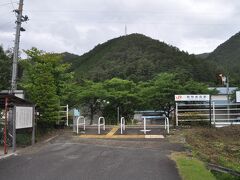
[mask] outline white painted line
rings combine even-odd
[[[44,141],[44,143],[47,143],[53,139],[59,136],[60,135],[56,135]]]
[[[159,138],[163,139],[165,137],[162,135],[145,135],[145,138]]]

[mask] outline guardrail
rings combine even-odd
[[[146,120],[149,119],[161,118],[164,116],[143,116],[143,121],[144,129],[140,131],[144,132],[145,135],[147,131],[148,132],[152,130],[147,130],[146,127]],[[164,127],[166,131],[167,129],[167,133],[168,135],[170,131],[169,127],[170,127],[169,123],[169,119],[170,118],[166,117],[164,119]]]
[[[123,117],[121,117],[120,125],[121,131],[121,133],[122,135],[124,130],[125,132],[125,118]]]
[[[77,135],[79,131],[79,126],[83,125],[84,132],[86,129],[86,124],[85,117],[83,116],[79,116],[76,121],[76,125],[77,129],[76,128]],[[80,120],[83,120],[83,122],[79,123]]]
[[[105,130],[105,118],[103,117],[99,117],[98,122],[98,134],[102,133],[100,132],[101,128],[101,126],[103,126],[103,130]],[[102,124],[101,122],[102,119]]]
[[[169,118],[167,116],[165,119],[165,130],[167,130],[168,135],[169,133]]]

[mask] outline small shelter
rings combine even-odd
[[[31,128],[32,130],[32,144],[36,143],[35,142],[35,105],[29,101],[26,100],[18,97],[11,94],[5,93],[1,93],[0,96],[0,103],[1,119],[4,121],[0,122],[4,125],[3,133],[4,143],[4,154],[7,154],[7,147],[8,149],[7,140],[8,136],[10,137],[12,144],[13,152],[15,152],[16,148],[16,130],[21,129],[27,128]]]

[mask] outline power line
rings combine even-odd
[[[0,24],[0,27],[2,27],[8,24],[12,23],[12,21],[7,22],[2,24]]]
[[[14,2],[10,1],[12,2],[0,4],[0,6],[4,6],[14,4],[12,3],[16,3],[18,2]]]
[[[203,23],[189,22],[185,22],[167,21],[135,21],[131,22],[123,20],[115,21],[116,20],[110,21],[112,20],[106,21],[92,21],[90,22],[86,20],[75,20],[77,21],[71,20],[66,20],[58,19],[60,20],[53,19],[49,19],[34,19],[35,22],[44,22],[42,23],[51,22],[55,23],[58,22],[62,22],[71,23],[76,22],[76,24],[129,24],[144,25],[148,25],[146,24],[153,25],[185,25],[202,26],[215,26],[232,25],[239,25],[240,23],[240,22],[232,23],[225,22],[223,23]]]
[[[10,0],[13,10],[15,9],[14,5],[12,0]]]

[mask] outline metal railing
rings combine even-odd
[[[235,103],[225,104],[217,104],[213,102],[210,106],[210,104],[180,104],[176,103],[176,107],[175,111],[176,117],[176,126],[178,126],[179,122],[207,122],[211,121],[211,124],[217,127],[220,127],[228,125],[233,125],[240,124],[240,104]]]
[[[68,127],[69,123],[69,118],[68,120],[69,112],[69,108],[68,104],[65,106],[60,106],[59,115],[59,120],[61,120],[61,118],[66,118],[66,124]]]
[[[101,127],[102,125],[104,131],[105,129],[105,118],[103,117],[99,117],[98,122],[98,134],[102,133],[99,131],[101,131]],[[101,122],[102,119],[102,124]]]
[[[79,126],[83,126],[83,129],[85,132],[86,128],[86,124],[85,117],[83,116],[79,116],[76,121],[76,132],[78,135],[79,131]],[[79,121],[83,120],[82,121],[82,122]]]
[[[124,130],[125,132],[125,124],[126,126],[125,122],[125,118],[123,117],[121,117],[120,125],[121,133],[122,135]]]
[[[146,128],[146,121],[147,119],[151,119],[152,118],[143,117],[143,130],[139,130],[145,133],[143,134],[145,134],[150,131],[152,131],[147,129]],[[170,131],[169,128],[169,118],[167,117],[165,117],[164,122],[164,127],[166,131],[167,129],[167,133],[168,135]]]
[[[167,116],[165,119],[165,130],[167,130],[168,135],[169,133],[169,118]]]

